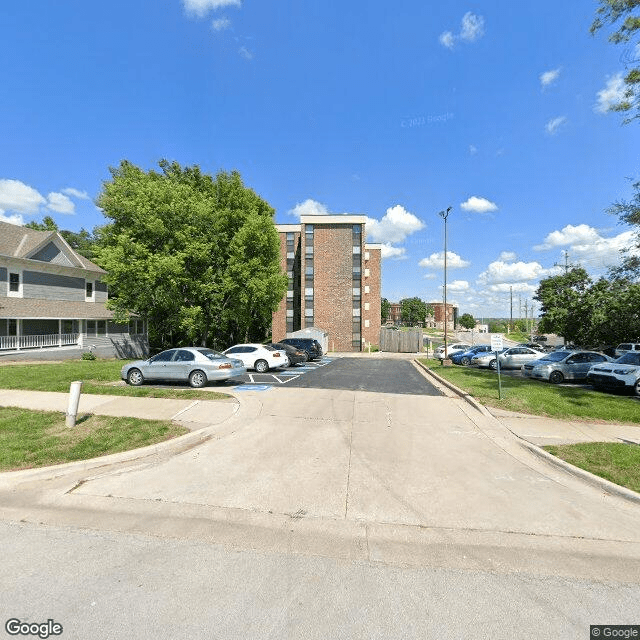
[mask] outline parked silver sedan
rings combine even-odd
[[[524,364],[521,369],[523,376],[547,381],[557,385],[565,380],[575,380],[586,379],[590,368],[598,363],[611,362],[611,358],[601,353],[591,351],[571,350],[560,350],[549,353],[537,360]]]
[[[501,368],[510,369],[520,369],[522,365],[534,360],[541,358],[546,354],[542,351],[528,347],[521,346],[509,348],[498,356],[500,365]]]
[[[160,381],[187,382],[194,388],[204,387],[210,381],[223,381],[240,376],[246,373],[246,368],[240,360],[227,357],[220,353],[207,348],[186,347],[167,350],[160,353],[147,360],[140,360],[124,365],[121,370],[121,378],[131,385],[137,386],[141,385],[146,381]]]

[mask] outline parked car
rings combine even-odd
[[[289,360],[289,366],[291,367],[297,364],[307,362],[308,358],[307,354],[305,351],[288,344],[280,343],[272,343],[267,345],[277,350],[281,350],[285,351]]]
[[[615,356],[619,358],[623,355],[628,352],[640,352],[640,343],[622,343],[617,346],[615,350]]]
[[[459,365],[467,366],[471,364],[471,360],[473,356],[477,354],[489,352],[491,349],[491,345],[475,345],[466,351],[458,352],[451,356],[451,360],[454,364]]]
[[[629,351],[615,361],[603,364],[599,364],[592,366],[587,375],[587,379],[595,388],[618,389],[625,389],[633,392],[636,396],[640,396],[640,352],[636,351]]]
[[[223,381],[240,376],[246,373],[246,368],[241,360],[227,357],[223,354],[206,348],[197,348],[187,347],[166,350],[146,360],[140,360],[124,365],[121,370],[121,378],[131,385],[138,386],[147,381],[161,381],[188,382],[192,387],[199,388],[204,386],[210,381]]]
[[[320,344],[317,340],[309,338],[286,338],[280,341],[283,344],[288,344],[306,352],[309,360],[316,360],[321,358],[323,354],[322,346]]]
[[[562,350],[546,354],[541,358],[522,365],[522,372],[524,376],[547,381],[557,385],[565,380],[578,380],[586,378],[591,367],[595,364],[600,363],[611,362],[611,358],[603,354],[591,351],[570,351]]]
[[[538,359],[544,356],[546,353],[539,349],[535,349],[528,347],[513,347],[504,351],[498,356],[501,368],[510,369],[515,368],[520,369],[522,365],[534,360]]]
[[[546,348],[546,347],[537,343],[533,342],[528,342],[530,343],[519,343],[514,347],[525,347],[533,349],[538,351],[545,352]]]
[[[476,354],[472,357],[471,362],[472,365],[475,365],[481,368],[487,367],[495,370],[497,367],[497,356],[505,352],[508,348],[504,348],[496,354],[495,350]]]
[[[273,368],[286,367],[290,364],[285,351],[276,349],[268,345],[254,344],[237,344],[224,351],[224,355],[230,356],[238,359],[242,361],[247,369],[253,369],[259,373],[264,373]]]
[[[447,352],[445,356],[445,346],[443,345],[439,346],[434,353],[434,357],[438,359],[442,360],[446,357],[450,357],[457,353],[461,353],[470,349],[473,346],[465,343],[454,343],[447,345]]]

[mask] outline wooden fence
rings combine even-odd
[[[417,353],[422,351],[422,329],[414,329],[407,331],[396,330],[392,329],[382,328],[380,332],[380,340],[379,345],[380,351],[392,352]]]

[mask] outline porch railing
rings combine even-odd
[[[0,336],[0,350],[12,350],[66,346],[78,344],[79,333],[67,333],[65,334],[29,335],[15,336]]]

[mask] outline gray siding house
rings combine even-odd
[[[51,357],[54,351],[56,359],[78,357],[83,351],[91,351],[105,357],[140,357],[148,353],[148,341],[145,323],[139,319],[132,319],[127,326],[112,322],[113,312],[105,308],[108,295],[106,284],[102,281],[105,271],[73,250],[58,232],[32,230],[21,226],[0,222],[0,359],[40,359]]]

